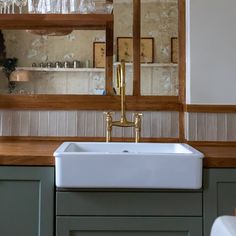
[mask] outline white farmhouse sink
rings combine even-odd
[[[186,144],[164,143],[100,143],[92,142],[88,143],[70,142],[65,142],[56,150],[54,154],[56,161],[56,186],[63,188],[149,188],[172,189],[199,189],[202,185],[202,162],[203,154]]]

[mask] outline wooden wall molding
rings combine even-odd
[[[178,32],[179,36],[178,35],[179,41],[179,91],[179,99],[181,103],[181,104],[185,104],[186,98],[186,85],[185,87],[186,81],[186,1],[184,0],[180,0],[178,1],[179,15],[179,28]],[[179,115],[179,135],[181,142],[183,142],[185,137],[185,119],[184,112],[180,112]]]
[[[0,109],[11,109],[34,110],[103,110],[113,110],[115,111],[120,110],[120,96],[79,95],[0,95]],[[159,96],[155,97],[151,96],[127,96],[126,103],[127,110],[134,111],[183,111],[182,106],[178,100],[178,97],[170,96]]]
[[[193,104],[187,104],[185,105],[184,106],[184,110],[185,112],[208,113],[236,113],[236,105],[207,105]]]
[[[198,146],[215,147],[236,147],[236,141],[186,141],[184,142],[192,146]]]
[[[17,141],[46,141],[65,142],[69,141],[80,142],[105,142],[105,137],[55,137],[31,136],[1,136],[0,139],[1,142],[8,141],[6,142]],[[178,143],[180,139],[176,138],[142,138],[141,136],[140,142],[163,143]],[[134,142],[134,138],[127,138],[117,137],[113,137],[112,140],[112,142]]]

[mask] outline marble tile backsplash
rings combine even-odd
[[[16,111],[10,110],[0,110],[0,136],[50,136],[87,137],[104,137],[105,135],[104,117],[102,111],[26,111],[20,110]],[[161,137],[170,138],[178,138],[179,130],[178,118],[180,113],[176,112],[143,112],[142,129],[141,137],[150,137],[157,138]],[[134,137],[132,128],[118,128],[114,127],[112,137]],[[116,112],[113,119],[118,119],[120,114]],[[127,118],[132,119],[132,112],[128,112]]]
[[[188,140],[193,141],[236,141],[236,114],[232,113],[187,113],[186,116],[187,126],[188,128],[186,129],[187,133],[186,136]]]

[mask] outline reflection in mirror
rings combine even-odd
[[[120,59],[125,59],[126,63],[126,94],[128,95],[132,95],[133,91],[133,55],[129,52],[133,50],[132,45],[130,45],[130,43],[119,45],[118,44],[119,39],[131,38],[133,35],[133,0],[113,0],[114,8],[114,51],[116,55],[114,59],[115,62],[120,61]],[[114,79],[113,86],[116,87],[116,73],[114,73]],[[126,57],[122,57],[121,54],[126,55]]]
[[[147,95],[178,96],[178,65],[176,59],[176,55],[178,48],[178,44],[176,44],[176,40],[170,40],[178,37],[178,0],[141,0],[141,37],[145,37],[152,38],[154,42],[153,46],[149,43],[141,40],[141,60],[143,63],[141,66],[141,95]],[[151,58],[149,47],[153,47],[153,58]],[[144,63],[152,61],[154,63]]]
[[[28,82],[24,82],[19,81],[15,82],[15,88],[10,92],[16,94],[96,94],[103,93],[105,86],[105,68],[93,68],[93,43],[97,41],[101,42],[105,42],[105,31],[75,31],[65,36],[57,36],[53,37],[45,35],[43,36],[33,34],[23,30],[3,30],[2,32],[5,40],[6,58],[17,58],[17,70],[25,70],[30,72],[30,78]],[[1,93],[9,93],[6,75],[1,72],[0,86],[1,84]]]
[[[101,68],[102,61],[104,57],[104,47],[100,44],[94,45],[94,42],[105,42],[105,31],[85,30],[75,30],[68,35],[51,37],[46,35],[42,36],[29,33],[24,30],[2,30],[4,39],[0,40],[0,45],[4,43],[5,49],[1,45],[0,57],[4,49],[6,58],[17,58],[17,69],[23,69],[29,71],[29,81],[25,82],[12,82],[13,86],[9,91],[9,82],[4,73],[0,69],[0,94],[6,94],[10,93],[17,94],[103,94],[105,87],[105,69]],[[141,60],[143,63],[141,66],[141,95],[178,95],[178,65],[176,62],[176,53],[174,53],[177,49],[171,46],[171,38],[178,37],[178,0],[141,0],[141,37],[152,39],[141,41]],[[118,54],[128,54],[127,60],[126,71],[127,95],[132,95],[133,87],[133,70],[132,55],[130,55],[130,44],[128,43],[118,47],[117,42],[117,38],[128,38],[133,36],[133,0],[114,0],[114,55],[113,59],[114,63],[118,61]],[[116,73],[113,73],[114,77],[113,87],[116,88]],[[96,59],[96,64],[99,68],[93,68],[93,60]]]

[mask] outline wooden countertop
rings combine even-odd
[[[218,146],[214,145],[210,145],[204,144],[206,145],[191,145],[195,148],[201,152],[205,155],[204,160],[204,167],[207,168],[236,168],[236,144],[228,145],[220,145]]]
[[[53,153],[62,142],[63,141],[0,141],[0,165],[18,165],[41,166],[54,166],[55,164]],[[189,143],[193,146],[200,151],[205,154],[204,163],[204,168],[236,168],[236,143],[234,144],[224,145],[222,144],[218,146],[210,144],[201,144]]]
[[[43,166],[54,166],[55,164],[53,153],[62,142],[60,141],[0,141],[0,165],[20,165]]]

